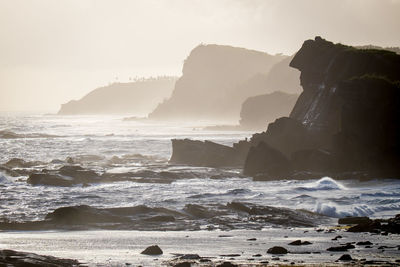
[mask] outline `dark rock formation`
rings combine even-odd
[[[251,96],[262,94],[268,92],[265,88],[265,76],[274,64],[280,62],[286,56],[278,55],[274,56],[261,52],[228,46],[212,45],[200,45],[192,50],[187,59],[185,60],[182,72],[182,76],[176,83],[175,88],[170,98],[158,106],[149,116],[150,119],[165,120],[183,120],[198,119],[231,122],[239,120],[240,107],[244,100]]]
[[[260,142],[257,146],[251,147],[245,163],[245,166],[243,171],[245,175],[262,175],[271,176],[274,178],[287,178],[291,171],[290,162],[288,158],[284,154],[277,150],[273,148],[264,142]]]
[[[158,78],[143,79],[134,82],[124,83],[115,83],[111,85],[95,89],[79,100],[74,100],[62,105],[58,115],[64,115],[87,114],[133,114],[137,116],[145,116],[166,98],[169,97],[173,89],[176,79],[175,77],[160,77]]]
[[[369,246],[373,244],[374,243],[372,243],[369,241],[359,241],[361,242],[357,242],[356,245],[363,246]]]
[[[37,161],[28,162],[22,159],[18,158],[13,158],[4,164],[2,165],[11,168],[16,168],[14,167],[21,168],[27,168],[35,166],[44,164],[43,162]]]
[[[400,55],[385,50],[364,50],[329,42],[319,37],[306,41],[290,63],[291,66],[301,71],[300,81],[304,90],[288,118],[281,118],[270,124],[266,132],[254,135],[249,142],[240,142],[235,147],[255,147],[249,151],[244,169],[245,173],[255,176],[259,174],[267,179],[282,178],[273,167],[265,166],[277,162],[283,163],[282,155],[285,155],[287,160],[285,176],[297,177],[297,173],[312,172],[337,178],[344,177],[343,173],[355,173],[357,178],[398,177],[400,173],[400,113],[398,109],[400,102]],[[268,145],[259,147],[260,142],[264,142]],[[268,160],[264,160],[258,155],[263,155],[265,159],[268,154]],[[271,154],[271,148],[276,150]],[[284,165],[279,168],[285,170]],[[276,159],[271,159],[275,155]]]
[[[158,245],[155,245],[147,247],[144,251],[141,252],[141,254],[150,255],[159,255],[163,254],[163,252],[159,246]]]
[[[331,247],[327,249],[327,251],[336,252],[340,252],[347,251],[349,249],[354,249],[355,247],[355,246],[350,244],[346,244],[346,245],[335,247]]]
[[[297,100],[298,96],[297,94],[290,94],[279,91],[268,94],[260,95],[251,97],[245,100],[242,105],[240,113],[240,125],[242,129],[255,130],[261,129],[265,129],[269,123],[273,122],[276,119],[284,116],[288,116],[293,108]]]
[[[216,266],[217,267],[237,267],[239,266],[230,262],[223,262],[223,263]]]
[[[42,172],[38,173],[32,173],[27,180],[28,183],[34,185],[39,185],[62,186],[70,186],[79,184],[94,183],[102,181],[101,177],[95,172],[91,170],[87,170],[79,166],[69,165],[62,167],[56,171],[43,170]]]
[[[308,245],[312,244],[311,242],[307,241],[296,240],[288,244],[289,245],[297,246]]]
[[[387,235],[387,233],[398,234],[400,234],[400,214],[399,214],[395,216],[395,217],[387,219],[378,219],[365,221],[353,226],[348,229],[349,232],[361,232],[380,233],[384,235]]]
[[[189,262],[182,262],[175,264],[174,267],[190,267],[193,265]]]
[[[288,250],[286,248],[278,246],[274,246],[274,247],[268,249],[267,253],[272,254],[287,254],[288,252]]]
[[[354,224],[367,223],[371,222],[371,219],[367,217],[345,217],[343,218],[339,218],[338,221],[339,224]]]
[[[71,267],[80,265],[77,260],[56,258],[56,257],[40,255],[32,253],[27,252],[23,252],[11,250],[0,250],[0,266],[32,267],[54,266],[65,267]]]
[[[340,261],[352,261],[353,260],[351,256],[348,254],[344,254],[337,260]]]
[[[175,163],[192,165],[199,166],[219,167],[236,166],[242,166],[244,161],[244,155],[243,155],[233,148],[212,142],[208,141],[199,141],[186,139],[182,140],[173,139],[172,144],[173,152],[169,163]]]
[[[56,209],[52,212],[47,214],[44,220],[20,222],[4,221],[0,222],[0,230],[52,230],[56,229],[75,230],[100,229],[139,230],[155,230],[159,231],[168,230],[199,230],[202,225],[213,225],[213,227],[223,230],[244,229],[261,229],[267,225],[276,225],[288,227],[312,227],[324,223],[331,222],[331,219],[322,215],[300,210],[296,210],[257,205],[249,203],[232,202],[225,205],[217,205],[203,206],[191,204],[186,205],[182,210],[172,210],[166,208],[141,206],[113,208],[97,208],[84,205],[77,206],[63,207]]]

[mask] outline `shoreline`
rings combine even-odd
[[[369,262],[375,265],[397,265],[396,260],[400,258],[400,235],[395,234],[381,235],[366,233],[352,233],[334,226],[319,228],[273,228],[261,230],[201,231],[106,231],[37,231],[0,232],[0,249],[8,249],[77,260],[85,266],[140,266],[173,266],[178,263],[185,262],[191,262],[193,266],[215,266],[227,261],[240,266],[265,266],[268,260],[268,265],[319,266],[333,266],[348,263],[355,265],[365,264]],[[164,251],[163,255],[157,256],[149,256],[140,254],[146,247],[157,244]],[[279,255],[267,254],[268,249],[275,246],[281,246],[287,249],[290,253]],[[346,251],[336,252],[326,251],[330,247],[335,247],[352,243],[355,247]],[[311,245],[294,246],[288,244],[298,239],[311,242]],[[343,262],[334,262],[346,253],[356,260]],[[370,247],[363,245],[357,245],[357,242],[371,242]],[[183,255],[199,255],[200,258],[189,256],[178,259]],[[202,263],[199,259],[206,259]],[[338,236],[343,236],[334,240]]]

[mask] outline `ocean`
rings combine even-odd
[[[56,169],[64,165],[67,158],[73,158],[76,163],[98,173],[139,173],[143,176],[171,175],[177,178],[170,183],[124,181],[67,187],[45,186],[32,186],[26,182],[28,175],[12,177],[0,171],[0,219],[12,221],[30,221],[41,220],[50,212],[59,207],[86,205],[98,208],[127,207],[141,205],[152,207],[162,207],[179,210],[190,204],[205,206],[228,203],[233,201],[250,203],[267,206],[302,209],[334,217],[354,216],[387,217],[400,213],[400,179],[379,179],[367,181],[345,180],[336,181],[328,177],[311,180],[252,181],[251,177],[246,177],[241,174],[241,169],[229,168],[214,168],[171,165],[167,162],[172,154],[171,138],[187,138],[199,140],[208,140],[227,145],[252,136],[252,132],[238,131],[207,131],[201,130],[207,123],[167,124],[143,121],[125,121],[122,116],[59,116],[55,115],[7,116],[2,115],[0,119],[0,164],[4,164],[14,157],[29,161],[38,161],[27,172]],[[7,134],[14,134],[12,139]]]

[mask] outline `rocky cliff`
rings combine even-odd
[[[174,77],[160,77],[156,78],[144,79],[128,83],[115,83],[111,85],[95,89],[79,100],[74,100],[62,105],[58,115],[64,115],[87,114],[131,114],[137,116],[145,116],[150,112],[161,102],[170,96],[175,84],[176,78]]]
[[[175,120],[183,120],[190,119],[214,121],[237,121],[239,118],[240,107],[244,100],[249,97],[267,92],[264,81],[267,79],[267,74],[275,64],[286,58],[286,56],[279,55],[273,56],[262,52],[227,46],[213,45],[201,45],[193,49],[183,66],[182,76],[176,83],[175,88],[170,98],[158,106],[149,116],[150,119]]]
[[[243,173],[260,180],[283,179],[309,179],[328,175],[339,179],[356,178],[400,178],[400,172],[400,80],[400,55],[390,51],[371,49],[360,49],[330,42],[316,36],[315,40],[306,40],[289,65],[301,71],[300,79],[303,90],[289,117],[282,117],[269,124],[265,132],[254,134],[250,140],[244,140],[234,144],[231,152],[226,146],[217,153],[213,150],[219,146],[212,146],[212,155],[224,155],[224,165],[236,166],[238,161],[244,165]],[[207,152],[201,157],[208,159]]]
[[[268,124],[272,122],[279,117],[288,116],[293,108],[296,102],[299,95],[295,94],[290,94],[278,91],[278,92],[251,97],[245,100],[242,106],[240,114],[240,125],[242,129],[253,130],[262,130],[266,128]]]
[[[398,107],[400,103],[400,56],[390,51],[367,49],[359,49],[339,44],[334,44],[316,36],[315,40],[307,40],[290,63],[291,66],[301,71],[300,79],[303,91],[289,117],[280,119],[269,125],[267,132],[254,135],[249,144],[241,142],[241,146],[251,146],[243,171],[250,175],[272,179],[277,176],[290,177],[296,172],[319,172],[326,175],[340,175],[347,172],[358,172],[360,176],[379,177],[397,177],[400,173],[400,113]]]

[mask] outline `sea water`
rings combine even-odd
[[[16,134],[15,138],[0,138],[0,165],[13,158],[19,158],[28,161],[40,161],[32,170],[59,168],[64,160],[69,157],[80,159],[80,164],[99,173],[108,172],[119,173],[141,171],[170,172],[180,178],[170,183],[139,183],[131,181],[68,187],[32,186],[26,182],[27,176],[12,177],[0,171],[0,220],[22,221],[41,220],[50,212],[59,207],[82,205],[88,205],[99,208],[112,207],[129,207],[143,204],[152,207],[163,207],[179,210],[187,204],[207,205],[211,204],[224,204],[234,201],[238,201],[268,206],[303,209],[334,217],[354,216],[387,217],[400,213],[400,180],[377,178],[369,181],[345,180],[337,181],[328,177],[311,180],[254,181],[249,177],[244,177],[239,169],[231,168],[225,169],[171,165],[167,162],[172,154],[171,139],[175,138],[184,139],[208,140],[227,145],[252,136],[253,132],[237,131],[207,131],[201,129],[209,124],[205,122],[168,124],[156,122],[123,120],[123,116],[68,116],[46,115],[1,115],[0,120],[0,133],[9,132]],[[123,164],[107,164],[114,156],[131,159]]]

